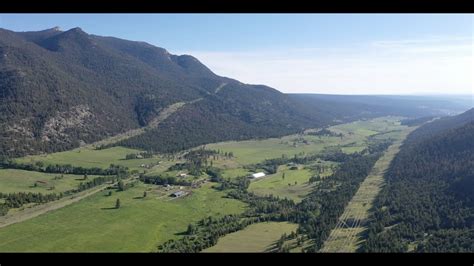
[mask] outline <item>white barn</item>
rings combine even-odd
[[[255,179],[256,178],[264,177],[265,175],[266,174],[262,172],[258,172],[258,173],[251,174],[251,175],[250,177]]]

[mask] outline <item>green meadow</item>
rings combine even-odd
[[[260,140],[252,140],[235,142],[235,141],[205,145],[209,149],[218,149],[225,152],[233,152],[235,157],[236,162],[242,165],[257,163],[268,159],[280,157],[284,154],[288,156],[292,156],[303,153],[311,153],[320,152],[327,146],[335,145],[341,143],[341,139],[337,137],[323,137],[319,138],[314,136],[307,136],[301,137],[297,135],[292,135],[279,138],[275,138]],[[307,140],[307,144],[303,143],[302,140]]]
[[[313,186],[308,183],[309,180],[312,175],[311,171],[307,169],[290,170],[285,166],[283,167],[279,167],[278,172],[274,174],[266,176],[262,178],[254,180],[250,183],[249,191],[261,196],[270,195],[291,199],[297,203],[301,201],[311,190]],[[283,179],[283,172],[285,176]]]
[[[202,252],[267,252],[272,250],[275,244],[284,233],[289,234],[293,231],[296,231],[297,224],[295,224],[284,222],[266,222],[262,223],[258,223],[250,225],[244,229],[227,235],[219,239],[216,245],[209,248]]]
[[[147,252],[155,250],[157,245],[171,239],[180,237],[179,233],[185,231],[188,224],[209,216],[240,213],[244,210],[245,204],[236,200],[225,198],[223,193],[210,187],[214,184],[209,183],[199,189],[193,190],[192,194],[182,198],[172,199],[167,196],[156,195],[151,190],[146,198],[142,198],[144,191],[155,186],[140,184],[123,192],[113,192],[112,196],[106,196],[106,192],[100,192],[76,203],[23,222],[0,228],[0,252],[6,252],[28,251],[35,252],[53,251],[60,252],[112,252]],[[114,208],[117,197],[121,202],[121,206],[118,210]]]
[[[63,174],[61,179],[61,174],[53,174],[30,171],[15,169],[0,169],[0,192],[4,193],[27,192],[48,194],[49,193],[58,193],[77,188],[80,182],[84,182],[82,175]],[[97,176],[88,176],[89,180]],[[37,186],[34,186],[35,182]],[[54,187],[54,189],[50,188]]]
[[[111,164],[122,165],[130,168],[131,169],[141,169],[140,164],[149,164],[158,162],[161,159],[157,158],[137,159],[125,160],[125,155],[132,153],[138,153],[142,151],[123,147],[113,147],[108,149],[97,150],[90,148],[78,148],[73,150],[48,154],[46,155],[40,155],[28,156],[16,159],[16,161],[24,163],[33,163],[38,161],[42,161],[46,164],[69,164],[88,168],[93,167],[107,168]]]
[[[260,140],[234,141],[222,142],[205,145],[209,149],[213,149],[225,152],[233,152],[235,157],[234,159],[237,164],[243,165],[261,162],[266,159],[281,157],[282,155],[293,156],[299,154],[319,153],[327,147],[338,146],[346,153],[358,152],[367,147],[367,137],[383,132],[403,129],[406,126],[400,126],[399,117],[382,117],[364,121],[358,121],[329,127],[330,130],[336,133],[342,133],[344,137],[328,136],[294,135],[285,136],[280,138],[272,138]]]

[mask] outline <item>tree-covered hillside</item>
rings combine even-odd
[[[284,124],[283,132],[299,130],[304,124],[315,125],[312,118],[318,116],[305,114],[283,94],[273,89],[261,86],[244,85],[237,81],[217,76],[193,57],[188,55],[177,56],[169,54],[166,50],[144,43],[90,35],[77,28],[63,32],[56,29],[35,32],[16,33],[6,30],[0,30],[0,107],[1,111],[0,120],[1,131],[0,150],[3,155],[16,156],[31,153],[57,151],[76,147],[82,142],[89,143],[134,128],[146,125],[166,107],[174,103],[204,99],[197,107],[190,106],[183,110],[184,115],[194,109],[202,109],[202,112],[193,112],[193,123],[204,121],[210,113],[217,118],[211,124],[216,123],[222,128],[237,130],[239,134],[245,135],[247,131],[254,131],[251,136],[258,136],[257,127],[252,121],[272,118],[266,122],[279,131]],[[219,135],[209,134],[214,128],[182,125],[181,113],[177,113],[174,119],[179,127],[178,133],[165,127],[160,130],[161,135],[202,134],[206,143],[210,140],[207,136],[216,136],[212,140],[219,139]],[[288,118],[297,116],[302,118],[290,124]],[[236,101],[232,99],[236,94],[246,101]],[[228,91],[235,91],[233,95],[228,95]],[[259,117],[264,111],[267,116]],[[215,91],[220,85],[222,90]],[[235,132],[228,135],[236,136]]]
[[[287,95],[266,86],[244,84],[236,80],[218,76],[191,55],[172,55],[164,49],[145,43],[87,34],[78,27],[65,31],[54,28],[35,32],[14,32],[0,28],[0,156],[12,157],[45,152],[52,152],[70,149],[133,129],[148,126],[160,116],[160,112],[175,103],[186,103],[183,107],[166,117],[158,126],[148,127],[145,133],[119,143],[126,146],[163,151],[173,151],[215,141],[279,136],[300,131],[305,128],[318,127],[359,118],[386,114],[403,115],[409,114],[412,106],[420,103],[410,102],[398,109],[393,107],[384,111],[379,100],[375,105],[372,98],[362,101],[337,101],[312,97]],[[421,116],[431,113],[432,107],[428,107],[410,115]]]
[[[377,198],[375,205],[373,219],[368,230],[367,241],[363,247],[365,252],[404,252],[408,251],[423,252],[474,252],[474,124],[472,120],[473,108],[471,110],[455,117],[445,118],[426,124],[412,133],[392,163],[385,177],[387,183]]]

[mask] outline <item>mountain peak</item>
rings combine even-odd
[[[69,30],[67,31],[71,32],[86,33],[81,29],[83,28],[77,27],[73,28],[72,28]]]

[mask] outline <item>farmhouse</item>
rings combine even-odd
[[[187,195],[187,192],[181,190],[176,192],[175,192],[170,195],[173,197],[179,197]]]
[[[262,172],[258,172],[258,173],[251,174],[250,177],[250,178],[254,179],[264,177],[265,175],[266,174]]]

